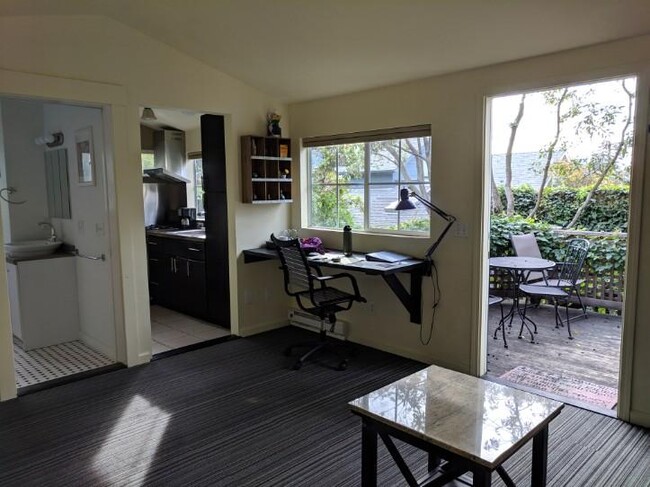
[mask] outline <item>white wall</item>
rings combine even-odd
[[[282,293],[280,275],[276,268],[245,266],[239,256],[242,249],[260,245],[270,233],[288,227],[290,209],[287,204],[265,208],[241,203],[239,137],[246,134],[264,134],[266,112],[275,108],[283,115],[284,129],[288,133],[288,117],[286,106],[275,99],[122,24],[106,18],[87,16],[49,16],[45,17],[0,17],[0,45],[13,47],[0,51],[0,92],[66,100],[82,100],[110,104],[112,120],[109,131],[114,142],[112,146],[116,193],[111,205],[117,216],[116,250],[119,254],[120,297],[124,308],[126,360],[130,365],[146,362],[150,356],[150,333],[140,156],[139,106],[149,106],[225,115],[229,228],[229,250],[232,324],[235,333],[248,334],[261,323],[272,326],[286,318],[286,303]],[[269,289],[269,293],[255,293],[255,300],[240,309],[237,290],[250,286]],[[0,392],[10,374],[0,369]],[[275,306],[274,292],[285,306]],[[0,343],[1,351],[9,350],[10,343]],[[268,295],[273,306],[264,306]],[[9,323],[0,323],[2,330]]]
[[[34,142],[35,138],[43,135],[43,108],[41,103],[15,99],[1,98],[5,166],[0,184],[4,187],[13,187],[17,191],[11,196],[11,200],[25,200],[26,204],[10,205],[4,201],[0,202],[3,207],[3,222],[4,236],[7,242],[42,238],[49,235],[49,230],[38,226],[38,222],[47,220],[47,198],[44,159],[44,146],[37,146]]]
[[[71,207],[71,219],[52,219],[60,239],[75,246],[82,254],[93,256],[107,255],[106,262],[76,258],[80,328],[80,340],[115,360],[116,347],[115,323],[113,309],[112,283],[110,274],[111,256],[107,207],[106,178],[102,113],[100,109],[59,104],[45,104],[43,109],[44,119],[44,127],[47,133],[60,132],[64,133],[64,145],[58,148],[67,148]],[[76,156],[75,135],[77,131],[87,127],[92,129],[96,181],[94,185],[79,185]]]
[[[420,327],[410,323],[406,312],[381,279],[359,276],[361,289],[370,302],[374,303],[374,312],[367,306],[355,306],[345,318],[352,322],[351,338],[356,341],[467,372],[478,372],[477,359],[480,340],[478,331],[483,309],[481,305],[482,253],[483,170],[483,124],[484,102],[487,96],[635,73],[641,75],[638,85],[640,94],[635,167],[634,172],[638,179],[642,170],[648,100],[650,63],[650,36],[637,38],[595,46],[342,96],[291,105],[291,132],[296,142],[303,137],[343,133],[428,123],[432,128],[432,191],[435,203],[469,226],[469,238],[448,237],[433,255],[439,267],[442,296],[431,343],[423,346],[419,341]],[[633,361],[631,389],[630,419],[650,426],[650,355],[646,351],[650,338],[650,301],[644,298],[650,295],[650,172],[645,170],[645,181],[637,179],[634,189],[638,198],[644,186],[641,225],[632,221],[631,246],[640,243],[638,299],[633,273],[627,297],[626,323],[636,324],[633,346],[627,358]],[[356,234],[355,249],[368,251],[380,248],[421,256],[431,240],[405,237],[384,237]],[[431,317],[431,284],[423,285],[424,303],[424,329],[428,330]],[[328,245],[340,246],[341,232],[303,231],[320,235]],[[293,205],[293,225],[300,228],[306,208],[299,203]],[[304,198],[306,190],[304,153],[302,153],[300,191]],[[444,222],[433,216],[432,230],[433,236]],[[295,141],[295,154],[300,148]]]

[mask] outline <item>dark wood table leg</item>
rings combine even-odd
[[[441,463],[441,461],[440,457],[433,453],[429,452],[428,455],[428,472],[431,472],[439,467]]]
[[[377,433],[370,422],[365,417],[362,421],[362,487],[376,487],[377,483]]]
[[[491,487],[491,479],[492,475],[491,471],[485,469],[480,467],[478,467],[472,470],[473,478],[473,484],[472,482],[473,487]]]
[[[533,438],[533,440],[531,483],[532,487],[542,487],[546,486],[547,474],[547,462],[548,440],[548,424]]]

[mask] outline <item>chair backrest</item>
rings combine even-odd
[[[284,240],[280,240],[271,234],[271,238],[276,247],[282,266],[284,274],[285,286],[285,290],[289,295],[294,296],[299,293],[310,290],[311,282],[311,272],[305,255],[300,246],[299,239]]]
[[[515,235],[511,235],[510,238],[516,256],[542,258],[534,233],[527,233],[529,234]]]
[[[590,246],[590,243],[585,239],[572,239],[568,244],[565,255],[564,260],[561,265],[559,276],[559,281],[567,281],[574,285],[579,278],[585,260]]]

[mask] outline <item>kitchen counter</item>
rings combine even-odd
[[[205,229],[178,230],[174,229],[158,229],[156,230],[147,230],[146,233],[149,237],[150,236],[179,239],[183,240],[200,241],[205,241],[206,237]]]

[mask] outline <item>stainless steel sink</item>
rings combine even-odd
[[[177,235],[200,236],[205,235],[205,229],[191,229],[189,230],[178,230],[170,232],[167,233],[169,233]]]

